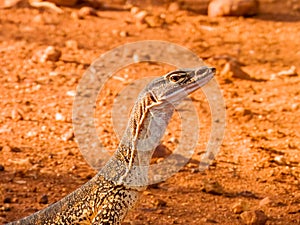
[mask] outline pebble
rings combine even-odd
[[[83,19],[87,17],[88,16],[98,16],[97,11],[98,10],[93,9],[95,8],[84,6],[86,7],[83,7],[79,10],[77,14],[79,19]]]
[[[171,151],[164,145],[161,144],[157,146],[153,154],[152,158],[163,158],[168,156],[173,153],[171,152],[173,151]]]
[[[218,224],[218,223],[214,218],[213,220],[213,216],[210,214],[209,214],[205,217],[207,218],[202,218],[201,221],[202,222],[201,225],[202,223],[207,224]]]
[[[160,157],[162,158],[158,158],[150,161],[152,162],[150,163],[160,163],[164,161],[164,158]]]
[[[7,204],[3,205],[5,206],[0,207],[0,211],[5,211],[6,212],[11,211],[11,207]]]
[[[202,191],[210,194],[217,195],[222,195],[224,192],[223,187],[216,181],[205,181],[203,182],[203,186],[201,190]]]
[[[11,147],[10,150],[12,152],[17,152],[15,153],[20,152],[21,152],[21,149],[18,147]]]
[[[55,116],[55,120],[58,121],[65,121],[65,117],[60,113],[56,113]]]
[[[58,49],[53,46],[48,46],[44,51],[40,52],[38,52],[38,56],[41,55],[39,58],[39,62],[44,63],[47,61],[50,61],[57,62],[61,56],[62,53],[61,50]]]
[[[221,76],[224,76],[226,78],[236,78],[248,80],[253,80],[253,79],[249,74],[244,71],[238,63],[234,62],[227,62],[223,68],[221,72]]]
[[[300,108],[300,104],[298,103],[294,103],[290,105],[292,106],[290,108],[293,110],[298,110]]]
[[[76,20],[79,19],[80,19],[78,15],[78,12],[72,11],[71,15],[70,15],[72,19]]]
[[[69,49],[74,50],[78,50],[78,42],[74,40],[68,40],[65,42],[65,46]]]
[[[232,209],[233,213],[238,214],[240,214],[248,209],[248,206],[246,202],[239,200],[241,201],[236,202],[233,206]]]
[[[137,7],[133,7],[130,9],[130,13],[133,15],[135,15],[141,10]]]
[[[211,1],[208,7],[208,16],[212,17],[225,16],[252,16],[258,13],[259,7],[259,1],[257,0],[214,0],[212,1]]]
[[[76,96],[76,91],[72,90],[68,91],[66,93],[67,96],[74,97]]]
[[[179,141],[176,137],[172,136],[169,140],[168,142],[178,144],[179,142]]]
[[[141,24],[145,23],[145,19],[148,15],[148,12],[144,10],[141,11],[135,14],[134,15],[135,20],[137,24]]]
[[[33,137],[37,137],[38,136],[38,132],[36,131],[30,131],[26,133],[26,137],[30,138]]]
[[[6,145],[7,146],[3,146],[2,149],[3,152],[10,152],[11,151],[11,147]]]
[[[169,12],[176,12],[180,10],[180,6],[178,2],[173,2],[169,4],[168,9]]]
[[[23,120],[23,115],[21,114],[23,114],[20,109],[18,109],[14,108],[11,113],[11,116],[12,120],[16,121]]]
[[[236,114],[236,115],[243,116],[251,115],[253,114],[251,110],[250,109],[246,109],[243,107],[236,107],[234,110]]]
[[[62,135],[61,139],[66,142],[69,141],[73,140],[75,136],[74,137],[74,133],[73,130],[70,130],[68,131]]]
[[[296,11],[300,12],[300,4],[296,4],[292,6],[292,8],[295,12]]]
[[[32,22],[39,24],[44,24],[45,23],[44,19],[42,15],[38,14],[39,15],[34,16],[32,20]]]
[[[260,201],[259,204],[260,207],[271,205],[273,202],[269,197],[266,197]]]
[[[297,76],[298,74],[297,75],[297,70],[295,66],[291,66],[290,69],[282,71],[276,74],[279,76]]]
[[[286,159],[283,155],[279,155],[274,157],[274,162],[279,165],[287,165],[287,163]]]
[[[158,15],[154,15],[156,16],[147,16],[145,19],[146,24],[150,27],[152,28],[156,27],[160,27],[164,24],[165,20],[163,19],[164,18]]]
[[[122,37],[126,37],[129,36],[129,33],[126,31],[122,31],[118,34]]]
[[[161,199],[155,199],[153,203],[155,207],[165,207],[167,204],[167,202]]]
[[[143,191],[143,195],[149,196],[153,194],[151,193],[153,192],[149,191],[145,190],[147,191]]]
[[[42,204],[48,204],[48,196],[46,195],[42,195],[44,196],[41,196],[40,200],[39,198],[39,203]]]
[[[240,214],[240,217],[245,224],[248,225],[265,225],[268,219],[268,218],[263,211],[259,210],[254,210],[256,211],[246,211]]]
[[[12,203],[12,198],[10,197],[5,197],[3,201],[3,203]]]
[[[189,168],[194,168],[194,169],[199,167],[199,163],[194,163],[190,162],[186,164],[186,167]]]
[[[10,8],[15,6],[19,4],[22,0],[3,0],[5,1],[1,1],[0,4],[0,9]]]

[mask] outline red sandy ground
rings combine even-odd
[[[220,224],[224,225],[242,224],[240,217],[232,211],[233,205],[241,200],[246,204],[249,210],[261,209],[269,218],[267,224],[278,225],[293,225],[300,224],[300,96],[300,76],[271,76],[294,66],[300,71],[300,14],[294,1],[262,1],[261,14],[252,18],[210,18],[195,11],[184,10],[168,13],[164,5],[152,8],[152,14],[157,15],[164,13],[168,17],[162,26],[154,27],[141,27],[136,25],[132,15],[120,5],[115,8],[98,9],[99,17],[89,16],[81,20],[72,18],[72,12],[77,12],[79,8],[63,8],[64,14],[58,14],[45,10],[26,7],[20,7],[0,11],[0,162],[5,171],[0,171],[0,224],[26,216],[59,200],[89,180],[96,173],[84,160],[74,139],[65,141],[61,138],[72,131],[71,115],[73,98],[67,95],[67,91],[75,91],[78,83],[88,65],[104,52],[125,43],[141,40],[166,40],[189,48],[220,71],[226,61],[223,56],[234,58],[246,65],[242,68],[252,76],[263,81],[248,80],[221,76],[219,72],[216,76],[224,95],[227,109],[226,132],[221,149],[213,165],[203,173],[194,172],[195,163],[199,158],[199,153],[204,152],[210,128],[210,114],[208,105],[201,91],[194,93],[192,97],[197,108],[201,124],[201,137],[192,162],[175,175],[164,182],[149,188],[144,192],[138,205],[127,216],[124,224]],[[99,137],[108,148],[115,149],[118,143],[112,127],[109,110],[115,96],[126,84],[114,79],[100,95],[95,116],[99,119]],[[119,71],[118,76],[122,77],[126,74],[132,79],[162,74],[171,69],[165,65],[144,63]],[[62,51],[60,61],[40,63],[32,60],[38,50],[44,49],[51,44]],[[176,145],[168,140],[179,136],[179,120],[175,118],[171,123],[163,143],[171,151]],[[216,181],[224,188],[219,196],[203,192],[203,186]],[[72,49],[66,47],[65,43],[70,40],[78,42],[78,48]],[[55,120],[56,113],[61,113],[65,118],[64,122]],[[267,197],[271,200],[269,204],[260,204],[262,199]],[[48,202],[40,201],[43,195],[48,195]],[[167,205],[160,204],[163,200]]]

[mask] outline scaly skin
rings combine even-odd
[[[134,106],[124,135],[115,153],[106,165],[100,170],[98,174],[80,188],[76,190],[58,202],[21,220],[6,225],[14,225],[18,224],[25,225],[73,225],[77,224],[108,225],[116,225],[121,224],[127,213],[137,202],[140,192],[146,188],[147,184],[149,162],[155,148],[159,143],[164,133],[170,119],[174,111],[173,105],[180,103],[182,99],[208,82],[214,74],[215,69],[204,66],[196,69],[184,69],[171,72],[162,77],[158,78],[151,82],[146,87],[140,94]]]

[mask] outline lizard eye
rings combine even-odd
[[[169,79],[170,81],[176,83],[180,83],[186,79],[186,73],[181,72],[177,72],[173,74],[170,74]]]

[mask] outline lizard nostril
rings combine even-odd
[[[216,72],[216,68],[212,67],[210,69],[214,74]]]

